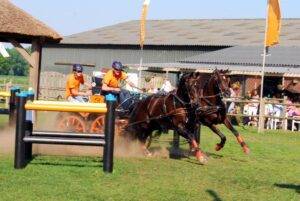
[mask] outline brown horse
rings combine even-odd
[[[215,126],[222,123],[236,136],[238,142],[242,147],[244,151],[247,155],[250,151],[248,147],[241,136],[238,132],[232,125],[226,115],[226,108],[225,104],[222,100],[223,96],[228,96],[230,92],[229,87],[229,80],[226,76],[227,71],[215,70],[210,78],[204,83],[200,74],[196,74],[194,79],[193,84],[198,92],[198,98],[199,106],[196,111],[196,116],[198,121],[202,124],[208,127],[221,138],[221,142],[216,145],[216,151],[218,151],[224,147],[226,139],[225,135]]]
[[[126,133],[145,144],[148,137],[150,137],[153,131],[165,132],[168,130],[174,130],[178,132],[178,134],[185,138],[193,149],[196,157],[200,163],[206,163],[207,159],[205,155],[200,149],[195,139],[194,130],[196,130],[198,125],[196,121],[196,115],[195,111],[198,106],[198,95],[193,84],[196,77],[194,74],[185,74],[180,80],[177,90],[164,95],[159,95],[155,94],[149,96],[145,99],[138,102],[131,114],[128,125],[126,129]]]

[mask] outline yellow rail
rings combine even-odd
[[[77,106],[90,107],[94,107],[98,108],[101,107],[105,107],[106,109],[106,103],[80,103],[76,102],[60,101],[50,101],[39,100],[32,102],[39,105],[56,105],[73,106]],[[30,103],[29,101],[28,103]]]
[[[104,103],[77,103],[65,102],[45,101],[35,101],[31,102],[27,102],[25,105],[26,110],[46,111],[50,111],[67,112],[79,112],[98,113],[106,113],[107,111],[106,104]]]
[[[10,97],[10,92],[8,92],[0,91],[0,97]]]

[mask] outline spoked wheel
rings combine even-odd
[[[98,116],[91,124],[90,131],[92,133],[102,133],[100,134],[104,133],[105,123],[105,117],[103,114],[102,116]]]
[[[71,114],[73,115],[67,115],[63,116],[59,119],[58,120],[58,126],[60,130],[61,131],[83,133],[81,132],[86,132],[86,127],[85,122],[83,118],[77,115]]]

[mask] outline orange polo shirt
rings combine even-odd
[[[103,83],[107,85],[109,87],[117,88],[120,87],[119,84],[121,80],[125,80],[127,78],[127,74],[122,71],[121,72],[119,76],[116,76],[113,71],[114,70],[109,70],[105,75],[103,79]]]
[[[67,98],[72,95],[71,93],[71,89],[75,89],[75,90],[79,91],[80,85],[80,84],[84,84],[84,80],[83,76],[75,78],[75,75],[73,74],[69,74],[67,79],[66,88],[66,98]]]

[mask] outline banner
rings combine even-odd
[[[142,11],[141,17],[140,28],[140,46],[142,50],[144,45],[146,34],[146,19],[148,11],[149,3],[150,5],[150,0],[144,0]]]
[[[279,39],[281,24],[281,14],[280,9],[279,0],[269,0],[268,16],[267,21],[266,39],[266,43],[265,46],[267,47],[275,45],[279,43]]]

